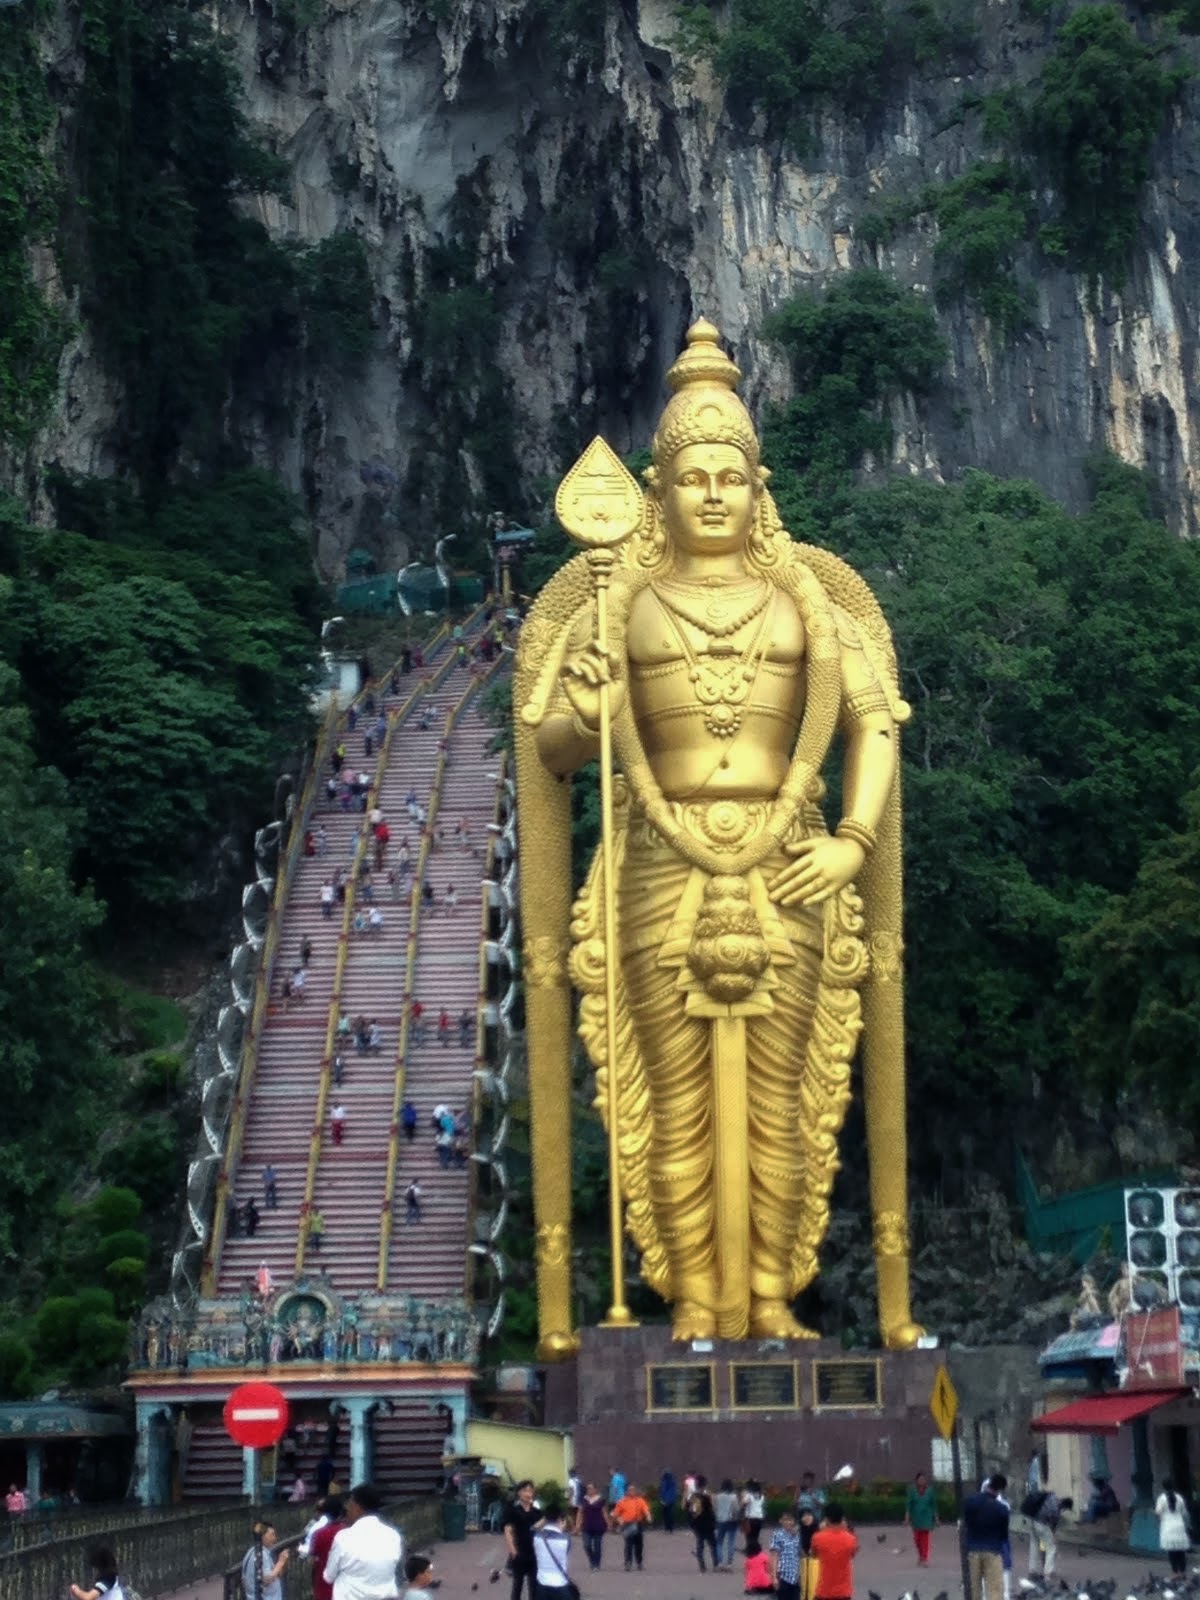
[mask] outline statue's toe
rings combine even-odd
[[[925,1334],[925,1328],[910,1321],[897,1324],[887,1330],[884,1341],[886,1348],[890,1350],[905,1350],[915,1348],[918,1342]]]
[[[672,1318],[672,1339],[678,1342],[685,1342],[697,1339],[712,1337],[716,1331],[716,1318],[714,1313],[704,1307],[692,1302],[682,1301],[675,1305]]]
[[[749,1328],[750,1336],[758,1338],[787,1339],[815,1339],[819,1337],[818,1333],[802,1324],[793,1316],[786,1303],[779,1301],[757,1301],[752,1308]]]
[[[550,1362],[567,1359],[577,1353],[580,1342],[577,1335],[560,1332],[552,1332],[544,1335],[540,1340],[537,1349],[539,1359]]]

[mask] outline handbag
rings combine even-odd
[[[566,1580],[564,1594],[567,1600],[581,1600],[581,1592],[577,1584],[570,1578],[562,1564],[558,1559],[549,1543],[541,1533],[534,1537],[539,1539],[554,1565]]]

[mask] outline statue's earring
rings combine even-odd
[[[666,558],[667,542],[665,528],[656,493],[659,474],[652,465],[641,474],[648,490],[643,497],[643,510],[641,522],[637,536],[637,558],[639,565],[646,567],[657,566]]]
[[[780,554],[780,541],[775,536],[782,531],[774,501],[766,487],[766,483],[770,475],[767,469],[760,468],[758,474],[761,486],[750,539],[750,551],[755,561],[761,566],[772,566],[778,561]]]

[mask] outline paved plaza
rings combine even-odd
[[[621,1542],[616,1535],[606,1539],[602,1570],[590,1573],[577,1540],[572,1552],[571,1573],[582,1590],[583,1600],[737,1600],[742,1593],[739,1554],[736,1572],[699,1574],[689,1534],[680,1530],[670,1536],[654,1529],[646,1534],[644,1571],[625,1574],[621,1564]],[[884,1600],[898,1600],[907,1593],[915,1600],[961,1599],[961,1581],[955,1529],[943,1527],[933,1534],[930,1566],[918,1568],[907,1528],[865,1526],[857,1529],[861,1547],[855,1570],[855,1600],[868,1600],[872,1592]],[[475,1593],[483,1600],[509,1600],[510,1582],[502,1571],[505,1554],[502,1538],[488,1534],[474,1534],[464,1542],[438,1544],[433,1551],[436,1575],[442,1580],[438,1600],[468,1600]],[[1159,1577],[1166,1572],[1165,1558],[1115,1556],[1107,1552],[1060,1546],[1060,1573],[1072,1590],[1091,1580],[1116,1579],[1118,1600],[1141,1582],[1152,1569]],[[219,1600],[222,1584],[215,1578],[158,1600]],[[1017,1580],[1026,1572],[1026,1542],[1018,1538],[1014,1547],[1013,1600],[1022,1600]],[[498,1582],[490,1583],[492,1571],[502,1572]]]

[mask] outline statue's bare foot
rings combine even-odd
[[[888,1329],[884,1340],[886,1348],[890,1350],[905,1350],[915,1348],[920,1338],[924,1336],[925,1331],[923,1327],[912,1322],[903,1322],[895,1325]]]
[[[711,1338],[716,1332],[716,1317],[712,1311],[694,1302],[680,1301],[675,1305],[672,1318],[672,1340],[686,1342],[695,1339]]]
[[[796,1321],[785,1302],[773,1300],[757,1300],[752,1305],[749,1327],[750,1336],[758,1338],[785,1339],[818,1339],[820,1334]]]

